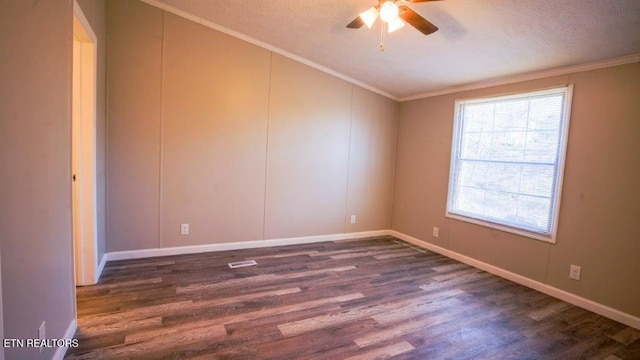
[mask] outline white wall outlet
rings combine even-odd
[[[572,279],[576,280],[580,280],[581,274],[581,267],[576,265],[571,264],[570,267],[569,277]]]
[[[436,239],[439,235],[439,228],[437,227],[433,227],[433,231],[432,233],[433,237],[436,237]]]
[[[356,215],[351,215],[350,219],[350,223],[352,224],[356,224]]]
[[[182,235],[189,235],[189,224],[181,224],[180,229],[181,236]]]

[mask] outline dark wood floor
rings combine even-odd
[[[396,239],[387,237],[348,241],[108,262],[99,285],[77,288],[79,347],[68,351],[68,359],[454,359],[640,359],[640,331],[437,254],[410,246]],[[247,259],[256,259],[258,266],[230,269],[226,264]]]

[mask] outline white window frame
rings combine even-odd
[[[560,205],[569,127],[572,102],[573,84],[549,89],[534,91],[528,91],[515,94],[456,100],[455,105],[454,128],[452,139],[452,145],[447,202],[446,217],[463,221],[547,242],[555,244],[559,219]],[[554,200],[550,210],[551,234],[534,231],[484,219],[480,217],[474,217],[467,214],[456,213],[453,209],[456,170],[460,152],[463,124],[462,111],[463,105],[491,101],[498,101],[565,92],[564,117],[559,130],[558,149],[556,161],[556,170],[553,193]]]

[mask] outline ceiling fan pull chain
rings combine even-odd
[[[381,27],[380,50],[384,52],[386,50],[385,43],[385,32],[394,32],[407,24],[410,25],[425,35],[428,35],[438,30],[438,27],[433,24],[405,5],[397,5],[398,0],[377,0],[378,4],[363,12],[346,26],[347,28],[356,29],[360,28],[365,25],[371,30],[378,17],[380,19]],[[401,3],[418,3],[438,0],[402,0]]]
[[[383,53],[384,52],[386,48],[385,47],[384,41],[385,29],[386,22],[381,22],[381,32],[380,49]]]

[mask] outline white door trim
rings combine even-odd
[[[74,38],[73,90],[72,143],[73,174],[75,178],[73,189],[74,218],[73,223],[76,281],[76,285],[88,285],[97,283],[99,275],[98,268],[97,240],[96,149],[96,104],[97,54],[97,38],[78,4],[74,0],[73,34]]]

